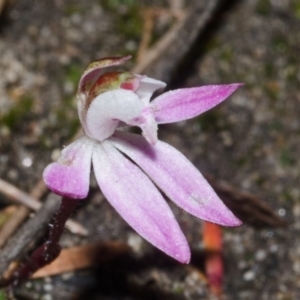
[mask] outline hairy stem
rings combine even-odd
[[[15,285],[19,283],[20,281],[28,279],[33,273],[42,267],[50,263],[57,258],[59,254],[61,249],[59,243],[60,238],[64,230],[65,223],[70,216],[74,209],[78,205],[78,200],[71,199],[67,198],[62,198],[61,204],[58,209],[54,215],[54,219],[53,223],[49,225],[50,227],[49,237],[47,241],[33,252],[28,262],[15,272],[9,280],[5,283]]]

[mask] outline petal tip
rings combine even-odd
[[[191,259],[191,254],[189,253],[188,255],[176,258],[180,263],[185,264],[189,264]]]
[[[242,221],[237,218],[236,218],[227,226],[234,227],[240,226],[244,223]]]
[[[85,184],[83,185],[76,180],[71,180],[69,174],[68,169],[58,163],[55,162],[48,165],[45,169],[43,173],[43,179],[46,185],[50,190],[59,195],[73,199],[83,199],[87,197],[88,191],[86,188]]]
[[[172,251],[165,251],[164,249],[160,248],[161,250],[174,259],[183,264],[189,264],[189,263],[191,259],[191,252],[189,247],[188,244],[185,244],[180,250],[177,246],[170,250]]]
[[[233,83],[229,85],[232,86],[236,89],[233,90],[239,89],[237,88],[241,87],[245,85],[245,83]]]
[[[222,218],[222,217],[214,223],[216,223],[219,224],[223,226],[230,227],[235,227],[239,226],[243,224],[241,220],[240,220],[232,214],[232,215],[228,217],[229,216]]]
[[[179,262],[183,264],[187,264],[190,262],[191,258],[191,253],[190,248],[185,238],[184,237],[184,242],[183,240],[180,244],[176,243],[168,251],[164,252]]]

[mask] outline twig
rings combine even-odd
[[[27,207],[21,206],[17,212],[11,216],[11,217],[3,226],[0,231],[0,249],[7,241],[27,218],[30,212],[30,211]],[[38,199],[42,197],[42,196],[47,190],[47,189],[42,179],[35,185],[30,194],[30,196],[31,196]]]
[[[42,267],[52,262],[60,255],[61,249],[59,242],[60,238],[63,233],[64,227],[67,220],[80,200],[71,199],[63,197],[61,201],[60,205],[53,218],[53,224],[52,222],[50,228],[49,236],[46,242],[44,243],[33,252],[29,260],[22,266],[15,271],[7,280],[3,280],[2,284],[7,285],[15,285],[24,280],[26,280],[35,272]]]
[[[1,179],[0,180],[0,193],[4,194],[7,197],[12,201],[18,202],[35,211],[39,210],[43,204],[37,200],[30,195],[20,190],[11,184]],[[68,220],[66,224],[69,230],[73,233],[85,236],[88,234],[87,230],[80,224],[72,220]],[[27,216],[30,211],[21,207],[18,212],[14,216],[14,223],[13,220],[8,228],[16,228],[15,224],[18,225],[20,220],[24,220]],[[6,239],[3,237],[10,237],[4,234],[2,229],[0,236],[0,249],[2,246]],[[37,188],[32,191],[32,194],[38,194],[41,190],[41,185],[37,185]]]
[[[154,14],[152,9],[146,9],[142,11],[143,21],[144,19],[143,27],[143,31],[141,40],[137,53],[137,63],[139,64],[143,59],[150,43],[151,39],[154,22],[153,17],[154,19]]]
[[[47,266],[44,267],[33,274],[32,278],[37,278],[41,277],[57,275],[63,273],[77,270],[87,268],[94,268],[99,266],[99,264],[106,262],[129,251],[129,246],[124,243],[113,241],[109,242],[98,242],[70,248],[66,249],[62,249],[61,253],[57,259]]]
[[[11,8],[15,2],[15,0],[0,0],[0,19],[3,18],[5,18],[7,13],[8,13]]]
[[[141,13],[143,17],[144,23],[141,41],[137,53],[137,58],[136,60],[138,65],[141,65],[142,61],[150,63],[152,58],[148,59],[148,48],[151,41],[152,33],[154,25],[154,19],[162,15],[173,15],[177,20],[177,22],[183,20],[186,14],[179,2],[174,4],[172,0],[170,9],[158,8],[147,8],[143,9]],[[176,23],[164,36],[160,41],[165,40],[169,32],[177,31]],[[158,45],[162,42],[155,44],[154,48],[159,46]],[[170,40],[163,42],[168,44]],[[139,72],[138,68],[136,71],[134,72]],[[160,50],[162,49],[157,49]]]
[[[36,210],[40,209],[41,205],[42,205],[40,202],[24,192],[20,190],[11,184],[1,179],[0,180],[0,193],[1,193],[7,197],[12,201],[22,204],[31,209],[36,211]]]
[[[174,15],[179,14],[182,10],[184,6],[184,0],[169,0],[169,5],[171,10]]]
[[[5,224],[1,227],[0,236],[0,249],[4,246],[7,241],[17,229],[19,226],[19,224],[23,222],[27,217],[30,211],[27,207],[21,206],[19,206],[18,210],[13,214]]]
[[[187,54],[189,50],[196,40],[199,35],[205,28],[210,19],[217,8],[220,1],[216,0],[195,1],[192,7],[187,13],[182,13],[182,19],[175,24],[144,56],[145,58],[134,70],[135,73],[139,73],[146,70],[148,76],[159,79],[166,82],[170,81],[178,65]],[[163,60],[158,58],[163,57]]]
[[[177,34],[184,24],[185,17],[183,17],[182,20],[177,22],[152,48],[144,53],[144,59],[134,68],[133,69],[133,73],[140,73],[142,72],[161,56],[165,49],[167,49],[172,43],[176,38]]]
[[[272,209],[258,197],[248,192],[243,191],[234,187],[228,183],[222,180],[218,180],[210,175],[205,174],[205,176],[216,192],[219,196],[234,214],[244,222],[256,227],[282,227],[286,226],[286,222],[274,213]]]
[[[7,243],[1,251],[0,262],[0,275],[10,278],[10,274],[5,274],[9,267],[12,262],[17,260],[31,249],[36,243],[40,239],[44,236],[49,227],[48,225],[59,202],[60,197],[53,194],[50,194],[47,198],[42,208],[37,213],[34,218],[29,219],[17,232]]]

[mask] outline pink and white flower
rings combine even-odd
[[[105,197],[126,221],[142,236],[155,246],[180,262],[188,263],[190,259],[190,251],[187,241],[160,190],[171,200],[187,212],[201,219],[227,226],[236,226],[242,224],[223,203],[198,170],[181,153],[171,146],[157,139],[157,125],[185,120],[195,117],[217,105],[231,95],[242,84],[214,85],[183,89],[167,92],[150,101],[153,91],[165,87],[165,83],[145,76],[136,75],[126,72],[111,72],[100,75],[103,68],[121,64],[131,57],[112,57],[99,60],[91,64],[80,79],[77,96],[79,117],[85,134],[64,149],[59,160],[47,166],[43,175],[46,185],[54,192],[68,198],[82,199],[87,196],[89,189],[90,172],[92,164],[97,181]],[[120,129],[123,125],[140,126],[143,135],[130,133]]]

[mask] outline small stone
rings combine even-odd
[[[134,233],[130,233],[128,238],[127,240],[127,244],[132,248],[134,252],[138,253],[142,250],[141,249],[143,243],[143,239],[138,235]]]
[[[294,261],[293,267],[292,267],[294,272],[297,274],[300,274],[300,261],[296,261],[295,263]]]
[[[70,272],[62,274],[62,280],[66,281],[70,279],[74,276],[74,272]]]
[[[22,160],[22,165],[27,168],[32,166],[33,161],[32,160],[30,157],[27,157]]]
[[[52,290],[53,289],[53,285],[48,283],[43,286],[44,291],[48,292]]]
[[[255,255],[255,259],[259,261],[261,261],[265,259],[267,255],[266,251],[261,249],[257,251]]]
[[[245,272],[243,276],[243,279],[246,281],[252,281],[255,277],[255,272],[251,270],[250,270],[246,272]]]
[[[281,207],[278,211],[278,215],[282,217],[286,215],[286,210],[282,208]]]
[[[11,180],[16,180],[18,178],[18,174],[17,170],[13,169],[10,169],[7,173],[8,178]]]
[[[278,250],[278,245],[274,245],[276,244],[272,245],[270,248],[270,250],[272,253],[276,253]]]
[[[232,146],[233,142],[232,136],[231,135],[229,131],[224,131],[226,130],[222,131],[221,130],[220,134],[222,141],[222,142],[225,147],[229,147]]]
[[[58,159],[61,155],[61,150],[59,149],[55,149],[52,151],[51,158],[54,162],[55,161],[58,160]]]
[[[44,300],[52,300],[53,299],[51,295],[50,294],[47,294],[43,295],[41,299]]]

